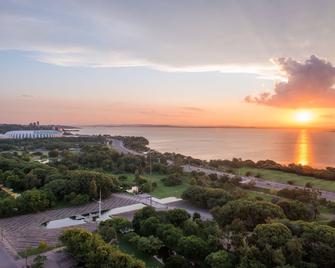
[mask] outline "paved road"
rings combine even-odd
[[[300,186],[291,185],[277,182],[267,180],[263,180],[255,177],[251,177],[241,176],[242,180],[247,181],[254,181],[256,187],[267,189],[274,189],[279,190],[287,188],[292,189],[297,188],[304,189],[304,187]],[[226,175],[225,176],[233,177],[236,175],[229,173],[221,172],[214,169],[193,166],[191,165],[184,165],[183,168],[185,172],[198,171],[203,172],[206,174],[216,174],[222,176]],[[321,198],[322,197],[328,200],[335,200],[335,193],[333,192],[324,191],[320,190],[321,194]]]
[[[140,155],[144,155],[144,154],[137,152],[133,150],[129,149],[124,146],[122,141],[117,139],[111,139],[107,141],[107,146],[111,147],[115,150],[120,153],[127,154]],[[109,143],[111,142],[112,144]]]
[[[292,189],[297,188],[304,189],[304,187],[300,186],[291,185],[262,179],[254,177],[250,177],[242,176],[242,180],[247,181],[251,180],[255,181],[255,186],[260,188],[269,189],[273,189],[280,190],[286,188]],[[216,174],[222,176],[224,175],[232,178],[237,175],[229,173],[218,171],[217,170],[189,165],[184,165],[183,168],[185,172],[199,171],[203,172],[207,174]],[[143,154],[136,152],[125,147],[121,140],[113,139],[113,145],[112,143],[113,148],[120,152],[130,154],[143,155]],[[323,191],[325,190],[320,190],[321,194],[321,197],[331,201],[335,200],[335,192]]]
[[[9,255],[8,254],[1,246],[0,248],[0,267],[3,268],[18,268],[20,267],[14,259],[14,258]]]

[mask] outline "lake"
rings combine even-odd
[[[160,152],[177,152],[186,155],[205,160],[214,159],[230,159],[235,158],[250,159],[255,161],[260,160],[270,159],[283,164],[292,163],[297,163],[316,167],[335,166],[335,132],[322,130],[300,129],[270,129],[248,128],[189,128],[167,127],[82,127],[79,132],[81,134],[103,134],[133,136],[145,136],[150,142],[150,147]]]

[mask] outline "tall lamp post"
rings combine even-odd
[[[150,178],[152,175],[152,167],[151,154],[151,150],[149,150],[149,162],[150,174]]]

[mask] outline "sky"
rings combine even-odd
[[[104,1],[68,0],[1,0],[0,8],[0,123],[27,123],[38,120],[43,124],[70,124],[77,125],[100,124],[157,124],[209,126],[269,126],[274,127],[299,126],[303,123],[295,120],[297,111],[305,110],[313,112],[313,121],[307,124],[314,127],[334,127],[335,111],[335,34],[335,1],[293,0],[222,0],[218,1],[182,0],[157,1],[141,0]]]

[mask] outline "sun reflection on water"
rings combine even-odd
[[[310,141],[310,136],[307,130],[306,129],[302,129],[299,133],[298,135],[298,139],[296,144],[295,161],[298,164],[304,165],[308,165],[311,164],[312,158],[312,153]]]

